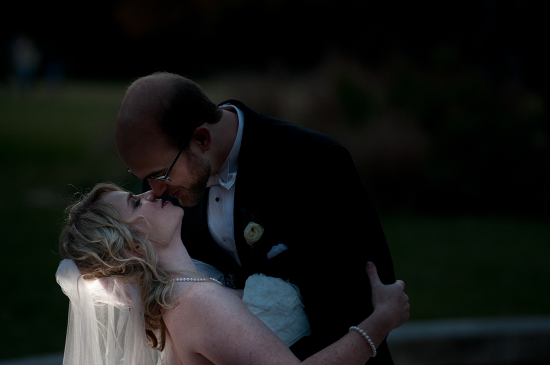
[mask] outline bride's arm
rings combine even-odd
[[[183,362],[190,362],[199,358],[205,358],[216,365],[237,364],[299,364],[300,362],[280,339],[260,320],[250,312],[238,296],[223,288],[212,284],[202,284],[191,287],[177,307],[164,318],[177,352]],[[366,332],[377,347],[393,328],[397,328],[408,319],[409,306],[403,283],[399,281],[391,285],[384,285],[379,281],[375,267],[367,267],[373,292],[374,312],[362,322],[356,325]],[[371,347],[359,332],[353,331],[345,334],[342,338],[326,348],[305,360],[302,364],[364,364],[372,355]]]
[[[392,330],[399,327],[408,320],[410,307],[407,296],[404,291],[404,281],[398,280],[393,284],[389,285],[385,285],[380,282],[375,266],[369,263],[367,271],[371,285],[374,310],[372,314],[357,326],[367,334],[376,348],[378,347]],[[364,364],[373,354],[372,349],[368,342],[358,331],[352,330],[336,342],[306,359],[302,364]]]

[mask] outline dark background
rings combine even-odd
[[[234,0],[183,1],[157,0],[116,0],[88,2],[59,2],[11,1],[2,11],[0,75],[8,83],[12,72],[9,55],[11,42],[21,32],[33,39],[42,56],[36,77],[47,77],[49,67],[55,64],[66,79],[129,80],[159,70],[169,71],[201,79],[242,72],[276,73],[282,71],[291,79],[317,67],[334,55],[351,61],[363,71],[386,79],[387,95],[384,103],[376,103],[376,90],[368,92],[369,83],[344,70],[333,86],[340,112],[338,122],[350,128],[368,124],[373,117],[392,111],[410,116],[426,141],[415,158],[388,161],[383,154],[363,166],[356,160],[361,174],[381,209],[441,212],[469,212],[523,215],[547,215],[550,198],[548,183],[550,154],[548,112],[546,21],[541,1],[476,1],[454,2],[406,1],[335,1],[278,0],[264,1]],[[277,113],[276,108],[262,111]]]
[[[420,1],[337,1],[275,0],[267,1],[233,0],[180,1],[172,0],[119,0],[84,3],[22,1],[10,1],[4,6],[1,32],[4,46],[19,32],[25,32],[38,42],[45,52],[63,60],[70,76],[109,78],[134,77],[159,69],[182,73],[207,74],[234,69],[267,67],[276,61],[296,71],[311,67],[328,53],[338,51],[354,56],[370,67],[381,67],[397,52],[421,69],[433,67],[431,54],[435,48],[443,44],[455,49],[459,59],[453,67],[476,67],[497,83],[512,81],[540,91],[546,86],[541,73],[546,62],[544,36],[546,27],[542,2],[505,0],[450,2]],[[4,56],[1,69],[6,73],[8,60]]]
[[[398,278],[405,280],[411,301],[411,320],[451,318],[549,315],[548,265],[550,133],[548,118],[547,12],[542,1],[383,1],[227,0],[165,1],[161,0],[65,2],[11,0],[0,7],[0,192],[0,230],[3,234],[0,259],[0,328],[0,359],[63,350],[68,303],[52,276],[59,263],[57,240],[63,225],[63,210],[79,192],[100,181],[112,181],[138,193],[140,182],[128,175],[116,152],[113,129],[117,109],[126,87],[134,78],[162,70],[179,73],[199,82],[216,103],[231,98],[239,99],[256,110],[333,135],[350,150],[363,181],[374,198],[392,253]],[[35,67],[28,68],[26,77],[17,77],[12,50],[20,35],[25,33],[35,46]],[[327,198],[338,193],[327,186]]]

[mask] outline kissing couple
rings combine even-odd
[[[409,318],[409,305],[403,282],[395,279],[390,252],[370,197],[362,185],[349,152],[332,137],[256,112],[234,99],[215,105],[195,82],[175,74],[160,72],[137,79],[129,86],[120,106],[116,124],[116,149],[129,172],[143,180],[143,192],[135,195],[113,184],[100,183],[68,208],[67,222],[60,236],[61,262],[55,277],[70,301],[69,321],[63,364],[221,364],[374,364],[393,364],[385,337]]]

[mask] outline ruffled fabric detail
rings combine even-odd
[[[298,287],[290,283],[279,278],[269,277],[262,274],[254,274],[247,279],[244,290],[243,301],[251,311],[254,314],[262,320],[287,346],[291,346],[300,339],[305,336],[311,335],[311,331],[300,293]]]
[[[298,287],[290,283],[279,278],[270,277],[263,274],[255,274],[246,279],[243,297],[243,301],[251,311],[254,314],[261,320],[289,347],[300,339],[305,336],[311,335],[311,331],[300,293]],[[227,286],[231,288],[231,276],[225,275],[221,272],[211,265],[192,259],[198,271],[205,276],[216,278]]]

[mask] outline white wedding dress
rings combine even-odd
[[[301,338],[311,334],[310,328],[299,291],[298,287],[279,278],[269,277],[262,274],[253,274],[246,281],[242,300],[252,312],[268,326],[289,347]],[[226,284],[226,276],[221,272],[212,266],[197,260],[193,260],[198,271],[202,274],[209,277],[214,278]]]

